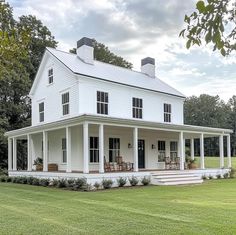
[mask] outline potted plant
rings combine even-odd
[[[36,166],[36,171],[42,171],[43,169],[43,159],[39,157],[34,160],[34,164],[32,164]]]
[[[189,157],[187,157],[185,161],[188,169],[196,169],[197,168],[196,159],[192,159]]]

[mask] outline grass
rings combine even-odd
[[[205,157],[205,168],[219,168],[220,166],[220,158],[218,157]],[[232,167],[235,168],[236,168],[236,157],[232,157],[231,159],[232,163]],[[224,165],[227,169],[228,163],[227,157],[226,156],[224,159]],[[200,168],[200,157],[194,157],[198,160],[196,162]]]
[[[235,220],[236,216],[236,179],[227,179],[206,181],[203,185],[185,186],[152,186],[120,189],[92,192],[76,192],[57,189],[7,183],[0,183],[0,235],[37,234],[104,234],[176,234],[174,235],[183,234],[235,234],[236,228]]]

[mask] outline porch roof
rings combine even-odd
[[[167,131],[178,132],[183,131],[189,133],[205,133],[211,135],[222,135],[220,134],[226,135],[234,132],[230,129],[216,128],[200,126],[186,125],[167,123],[153,122],[145,121],[138,119],[128,119],[112,117],[109,116],[86,114],[82,115],[65,119],[53,122],[41,124],[35,126],[31,126],[15,130],[10,131],[5,133],[5,136],[9,137],[13,137],[24,136],[24,135],[38,133],[44,131],[48,131],[62,128],[67,126],[68,127],[78,125],[87,122],[91,124],[98,124],[102,123],[105,125],[110,125],[126,127],[136,127],[144,129],[149,129]]]

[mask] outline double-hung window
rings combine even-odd
[[[90,137],[90,163],[95,163],[99,162],[99,138],[97,137]]]
[[[108,102],[109,102],[108,98],[108,94],[107,92],[97,91],[97,113],[99,114],[103,114],[108,115]]]
[[[164,103],[164,122],[171,122],[171,104]]]
[[[143,107],[143,100],[139,98],[134,98],[133,96],[132,100],[132,104],[133,118],[137,118],[142,119],[143,115],[142,113]]]
[[[44,122],[44,102],[40,102],[42,103],[39,103],[39,120],[40,122]]]
[[[48,83],[51,84],[53,83],[53,68],[50,68],[48,71]]]
[[[159,162],[163,162],[165,161],[166,151],[165,141],[158,141],[158,160]]]
[[[178,152],[178,145],[177,141],[171,141],[170,144],[170,160],[172,161],[176,161]]]
[[[63,116],[66,115],[70,114],[69,113],[69,92],[65,92],[67,93],[62,94],[62,112]]]
[[[62,138],[62,163],[66,163],[67,161],[67,151],[66,138]]]
[[[109,162],[114,162],[116,161],[116,157],[120,156],[120,138],[109,138]]]

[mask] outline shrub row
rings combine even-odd
[[[96,181],[92,188],[92,184],[88,184],[86,178],[68,179],[54,179],[52,180],[45,178],[40,179],[35,177],[10,177],[5,175],[1,175],[3,176],[0,176],[0,182],[9,182],[21,184],[26,184],[40,186],[46,187],[50,186],[51,187],[64,188],[77,191],[90,191],[93,187],[96,189],[108,189],[112,187],[113,183],[114,182],[110,179],[103,179],[101,183],[97,182]],[[136,186],[139,182],[138,178],[133,176],[133,177],[126,179],[128,178],[119,177],[121,178],[117,179],[117,183],[118,187],[122,187],[126,185],[129,180],[130,185],[132,186]],[[150,178],[146,177],[145,177],[140,180],[141,184],[145,186],[150,184]]]
[[[224,178],[222,179],[234,178],[234,175],[230,174],[232,173],[231,172],[223,174],[223,177],[221,174],[217,174],[216,177],[216,179],[220,179]],[[208,177],[205,175],[203,175],[202,178],[204,180],[210,179],[208,180],[214,179],[214,177],[210,175]]]

